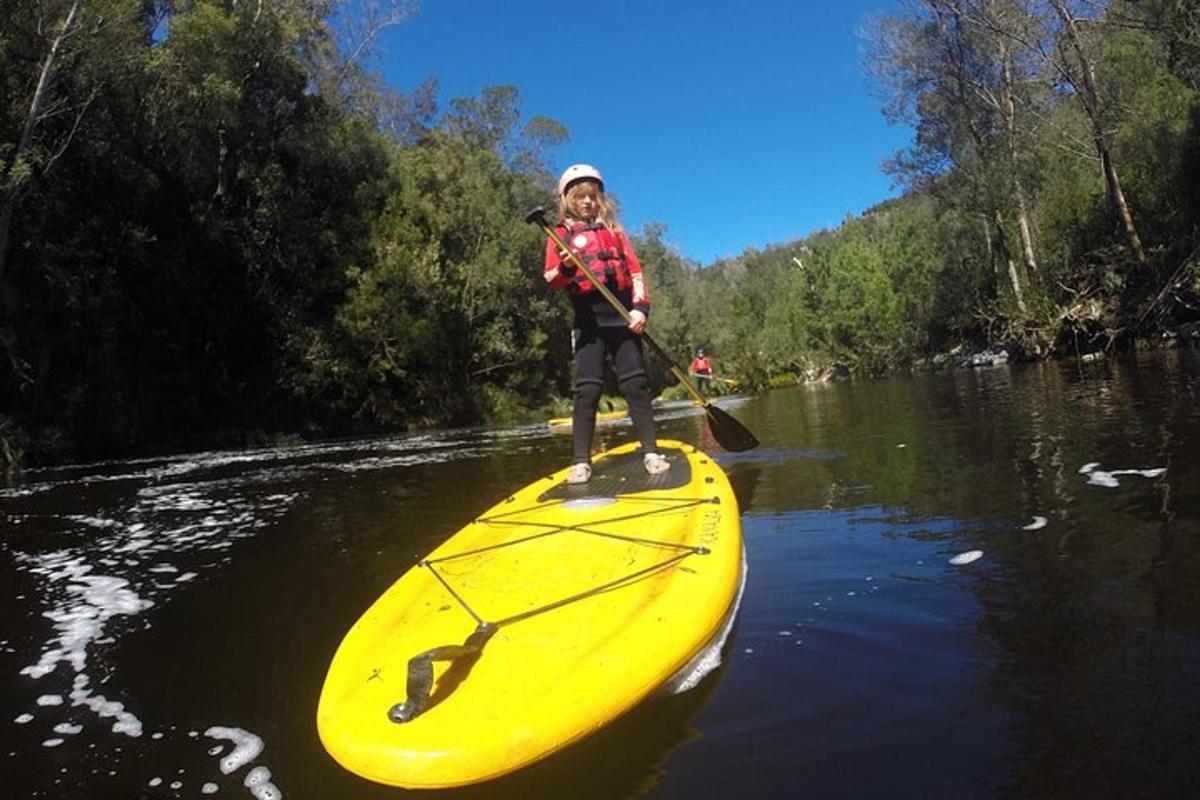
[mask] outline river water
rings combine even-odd
[[[1186,797],[1200,786],[1200,363],[1197,351],[1167,351],[1108,361],[995,368],[780,390],[727,405],[763,442],[755,452],[716,455],[739,493],[749,570],[742,606],[720,667],[690,693],[652,700],[599,734],[538,765],[484,786],[435,793],[440,797],[539,798]],[[393,580],[480,511],[567,460],[569,441],[532,426],[32,470],[0,491],[0,783],[7,798],[385,798],[419,794],[375,786],[341,770],[320,748],[314,713],[324,672],[345,629]],[[699,417],[678,410],[660,415],[659,435],[714,447]],[[610,445],[630,437],[629,427],[600,432]]]

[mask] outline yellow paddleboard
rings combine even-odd
[[[598,428],[618,423],[628,417],[628,410],[618,410],[616,411],[604,412],[596,414],[596,424]],[[568,417],[549,419],[547,424],[552,433],[570,433],[573,428],[573,417]]]
[[[714,658],[735,613],[744,567],[738,506],[726,476],[708,455],[680,442],[659,441],[672,469],[658,476],[646,475],[636,445],[625,445],[599,456],[588,484],[565,485],[566,469],[532,484],[480,515],[392,585],[349,630],[333,658],[319,700],[317,723],[322,744],[343,767],[375,782],[412,788],[453,787],[498,777],[544,758],[601,728],[656,691],[690,685],[699,665]]]

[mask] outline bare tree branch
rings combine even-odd
[[[335,79],[335,85],[339,85],[348,77],[349,73],[372,48],[378,36],[386,29],[404,23],[416,12],[417,4],[415,0],[344,0],[344,6],[349,6],[353,2],[357,4],[357,14],[346,11],[343,26],[344,36],[343,47],[350,47],[349,52],[341,64]]]
[[[43,62],[16,148],[6,170],[6,184],[0,197],[0,278],[4,276],[13,212],[27,178],[14,172],[22,168],[23,157],[30,149],[35,129],[44,117],[44,109],[57,56],[62,45],[71,31],[80,9],[82,0],[73,0],[65,18],[50,46]]]
[[[43,175],[49,173],[55,163],[63,154],[67,150],[77,131],[82,120],[88,109],[99,93],[101,86],[96,86],[90,93],[88,98],[79,109],[71,128],[60,147],[46,162],[42,170]]]

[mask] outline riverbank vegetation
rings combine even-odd
[[[33,462],[256,443],[278,435],[343,435],[548,414],[570,391],[569,312],[540,280],[541,236],[520,219],[530,206],[551,203],[553,153],[570,133],[552,118],[522,118],[517,87],[501,86],[437,107],[435,81],[402,92],[383,83],[370,67],[379,32],[418,11],[402,0],[240,2],[163,0],[0,0],[0,356],[0,462]],[[1114,1],[928,0],[867,22],[868,66],[886,113],[915,127],[914,143],[886,164],[905,194],[799,241],[771,244],[701,268],[671,247],[666,229],[650,224],[634,236],[655,300],[654,337],[684,363],[697,344],[709,348],[720,376],[751,390],[845,371],[876,375],[964,347],[1002,346],[1018,358],[1097,351],[1178,332],[1200,316],[1197,270],[1200,211],[1200,10],[1185,0]],[[654,365],[658,387],[671,383],[665,364]]]

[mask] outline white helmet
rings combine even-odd
[[[564,195],[571,184],[579,180],[586,179],[593,179],[600,183],[603,190],[603,178],[598,169],[588,164],[581,163],[572,165],[565,169],[558,181],[558,192],[560,196]]]

